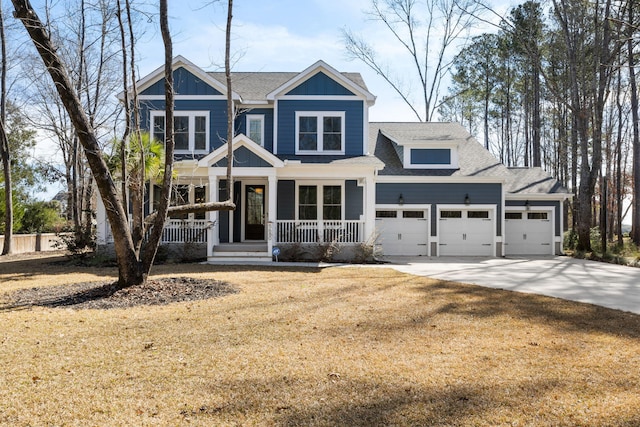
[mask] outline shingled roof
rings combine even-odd
[[[475,177],[492,178],[505,181],[506,192],[517,194],[540,194],[567,193],[566,189],[556,180],[540,168],[508,168],[500,162],[460,125],[455,123],[417,122],[406,123],[388,122],[370,122],[369,150],[384,163],[384,167],[377,173],[381,176],[422,176],[445,177]],[[459,169],[404,169],[401,159],[403,144],[418,145],[426,148],[442,146],[442,143],[454,143],[458,146]]]
[[[241,96],[244,102],[258,101],[262,102],[267,100],[266,95],[278,88],[299,75],[297,72],[232,72],[232,85],[233,91]],[[342,76],[348,79],[367,92],[368,90],[364,81],[359,73],[341,73]],[[219,72],[208,72],[209,75],[221,83],[226,84],[226,80],[225,73]]]

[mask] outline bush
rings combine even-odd
[[[55,201],[48,202],[42,201],[37,201],[26,204],[21,220],[21,225],[17,232],[22,233],[37,233],[58,232],[63,226],[65,222],[59,213],[59,204]]]

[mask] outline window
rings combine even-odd
[[[317,190],[316,186],[299,186],[299,220],[317,220]]]
[[[548,218],[548,213],[546,212],[528,212],[527,215],[528,219],[534,219],[543,220],[547,220]]]
[[[403,218],[414,218],[423,219],[424,217],[424,211],[403,211]]]
[[[171,195],[171,206],[177,206],[192,203],[206,203],[207,186],[198,186],[192,187],[194,191],[190,191],[190,185],[177,185],[172,188]],[[157,210],[161,197],[161,187],[158,185],[153,185],[153,211]],[[173,219],[189,219],[189,214],[174,214],[169,217]],[[206,219],[206,212],[193,213],[193,219]]]
[[[522,213],[520,212],[506,212],[505,215],[505,219],[510,220],[521,220],[522,218]]]
[[[397,216],[397,212],[393,210],[379,210],[377,211],[376,212],[376,218],[396,218]]]
[[[341,220],[342,216],[341,201],[341,186],[323,186],[323,220]]]
[[[462,218],[462,211],[456,211],[444,210],[440,212],[440,218]]]
[[[194,189],[194,203],[198,204],[201,203],[206,203],[206,187],[202,186],[196,186]],[[206,219],[206,212],[199,212],[194,214],[194,219],[198,219],[202,220]]]
[[[344,153],[344,136],[345,116],[344,112],[296,112],[296,153],[316,153],[339,154]]]
[[[264,115],[247,115],[246,130],[248,137],[259,145],[264,146]]]
[[[171,196],[171,206],[177,206],[189,204],[189,189],[188,185],[179,185],[172,189]],[[169,218],[176,219],[188,219],[188,214],[173,214],[168,216]]]
[[[467,217],[469,218],[488,219],[489,217],[489,212],[487,211],[468,211]]]
[[[208,142],[209,136],[208,127],[209,113],[205,111],[176,111],[174,117],[174,134],[175,148],[176,152],[206,152],[208,147]],[[160,111],[151,111],[152,134],[154,138],[161,141],[165,141],[165,121],[164,112]]]
[[[412,165],[451,165],[451,149],[411,149],[411,153],[410,156]]]

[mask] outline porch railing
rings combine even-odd
[[[315,243],[322,242],[359,243],[364,241],[364,221],[354,220],[309,221],[283,220],[278,220],[276,223],[276,230],[275,243]]]
[[[162,235],[161,243],[207,243],[207,229],[209,228],[210,222],[206,220],[193,220],[167,219]],[[107,225],[107,242],[113,242],[113,236],[111,232],[111,228]]]

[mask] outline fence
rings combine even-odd
[[[364,222],[355,220],[347,221],[312,221],[278,220],[276,223],[276,243],[311,243],[322,242],[361,243],[364,236]]]
[[[65,248],[61,238],[56,233],[44,233],[42,234],[14,234],[12,241],[12,251],[14,254],[34,252],[41,252],[59,250]],[[4,236],[0,234],[0,249],[4,244]]]

